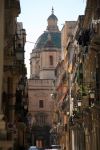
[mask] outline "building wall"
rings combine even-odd
[[[60,51],[57,49],[50,49],[52,50],[45,52],[47,51],[43,51],[40,55],[40,79],[54,79],[55,77],[54,70],[58,61],[59,61],[60,57]],[[52,61],[53,64],[50,64],[50,59],[51,55],[53,59],[53,63]]]
[[[34,119],[36,114],[39,112],[43,112],[47,114],[48,115],[47,124],[51,125],[52,124],[51,117],[52,110],[53,104],[53,102],[51,98],[51,88],[52,80],[48,80],[44,79],[45,80],[40,80],[36,79],[38,80],[28,80],[28,84],[29,98],[30,102],[29,100],[29,111],[32,115],[33,119]],[[43,108],[40,108],[39,105],[39,100],[43,100]]]
[[[61,59],[56,66],[56,71],[55,69],[56,74],[55,83],[54,94],[56,94],[55,98],[54,96],[53,98],[55,102],[55,106],[54,110],[56,110],[53,112],[57,114],[53,116],[55,117],[53,118],[55,123],[53,127],[57,129],[57,133],[56,133],[58,137],[56,142],[58,142],[62,147],[62,149],[64,149],[68,150],[69,148],[69,135],[68,122],[69,118],[68,117],[67,112],[69,112],[70,106],[69,101],[70,103],[70,96],[68,96],[70,88],[69,81],[68,63],[69,65],[72,61],[73,55],[73,46],[69,43],[72,43],[72,39],[74,31],[75,25],[76,25],[76,21],[66,21],[61,31],[61,45],[62,55]],[[70,49],[69,47],[70,45]],[[69,54],[70,52],[70,56]],[[55,121],[56,119],[56,123]]]
[[[25,70],[24,61],[24,57],[23,59],[20,63],[20,66],[19,64],[18,57],[17,59],[16,54],[18,49],[14,49],[16,48],[15,45],[17,42],[18,38],[16,38],[17,32],[17,19],[16,19],[20,12],[20,1],[16,0],[11,1],[5,0],[1,0],[0,3],[0,48],[0,93],[0,114],[1,112],[1,108],[2,106],[2,110],[3,116],[0,115],[0,149],[12,149],[13,146],[14,148],[14,141],[13,141],[15,137],[14,129],[16,133],[16,146],[20,147],[19,146],[21,145],[17,145],[18,139],[19,138],[17,133],[18,129],[18,126],[17,127],[15,121],[17,117],[16,118],[15,112],[16,106],[15,101],[16,103],[16,92],[20,78],[22,75],[22,70]],[[24,72],[23,73],[24,78],[26,74],[25,72]],[[22,143],[23,148],[24,147],[24,143]],[[24,54],[24,50],[23,48],[23,52]],[[18,124],[18,122],[17,121],[17,126]],[[22,41],[23,40],[19,41],[22,42]],[[24,44],[23,47],[24,49]],[[1,102],[2,100],[2,104]]]

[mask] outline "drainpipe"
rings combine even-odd
[[[0,115],[2,111],[1,107],[2,105],[2,88],[3,74],[3,63],[4,49],[4,0],[0,0]]]

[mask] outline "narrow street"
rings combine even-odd
[[[36,1],[4,0],[0,0],[0,150],[100,150],[100,51],[100,0],[87,0],[76,2],[72,0],[68,1],[64,0],[55,3],[53,0]]]

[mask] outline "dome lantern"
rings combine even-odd
[[[57,18],[54,14],[54,10],[52,6],[52,12],[51,10],[52,13],[48,18],[47,20],[48,22],[47,30],[52,32],[53,31],[54,32],[55,30],[55,32],[58,31],[59,31],[57,24],[58,19]]]

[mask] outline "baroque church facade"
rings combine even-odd
[[[58,20],[56,16],[54,15],[54,11],[52,7],[52,12],[50,16],[48,17],[47,21],[48,23],[46,31],[42,34],[40,36],[37,40],[35,47],[33,49],[31,54],[30,55],[30,79],[28,79],[28,89],[29,103],[29,107],[30,123],[32,136],[31,140],[32,139],[31,143],[34,145],[36,145],[39,147],[45,147],[50,145],[51,143],[52,145],[51,141],[50,128],[51,130],[53,124],[52,120],[53,110],[53,103],[54,103],[51,97],[52,87],[53,82],[55,78],[55,70],[57,63],[59,60],[61,56],[61,32],[60,32],[57,24]]]

